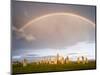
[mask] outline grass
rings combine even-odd
[[[20,64],[15,65],[14,63],[12,66],[12,70],[13,74],[22,74],[33,73],[37,73],[50,72],[54,72],[63,71],[67,71],[80,70],[85,70],[92,69],[96,69],[96,62],[94,61],[89,61],[89,63],[85,64],[79,63],[81,64],[74,63],[76,62],[73,62],[69,64],[38,64],[40,65],[36,64],[32,64],[32,63],[27,65],[27,66],[24,67]]]

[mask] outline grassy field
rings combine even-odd
[[[34,73],[39,73],[48,72],[52,72],[65,71],[69,71],[78,70],[82,70],[95,69],[96,68],[96,64],[95,61],[89,61],[89,63],[85,64],[80,63],[80,64],[75,63],[75,62],[68,64],[38,64],[40,65],[36,64],[28,64],[28,65],[24,67],[20,64],[19,65],[17,64],[18,65],[13,64],[12,67],[12,71],[14,75],[17,74],[21,74]]]

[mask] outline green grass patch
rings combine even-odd
[[[78,64],[74,62],[73,62],[69,64],[31,64],[33,63],[26,65],[28,66],[23,67],[22,64],[16,64],[18,65],[14,64],[12,66],[12,70],[13,74],[22,74],[33,73],[37,73],[48,72],[52,72],[65,71],[69,71],[78,70],[82,70],[95,69],[96,67],[96,62],[94,61],[89,61],[89,63],[85,64],[79,63],[81,64]]]

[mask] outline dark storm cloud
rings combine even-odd
[[[12,50],[17,50],[21,51],[21,49],[24,50],[34,49],[49,48],[60,48],[68,46],[73,45],[77,42],[79,41],[94,42],[95,36],[95,30],[90,27],[89,32],[85,35],[83,31],[84,36],[80,35],[80,38],[78,34],[76,37],[76,35],[72,33],[74,32],[70,32],[69,33],[70,29],[69,30],[63,29],[66,28],[61,26],[57,28],[56,28],[57,26],[58,25],[54,25],[56,26],[55,28],[53,25],[49,25],[52,24],[52,20],[50,23],[51,18],[49,21],[50,22],[47,28],[46,29],[46,25],[44,25],[45,30],[40,30],[42,27],[39,29],[39,27],[35,28],[34,26],[29,28],[30,29],[25,29],[24,31],[20,31],[18,30],[31,20],[43,15],[52,13],[61,12],[72,13],[83,16],[84,17],[90,20],[95,23],[95,7],[93,6],[88,6],[72,5],[65,5],[59,4],[61,5],[55,4],[47,4],[43,3],[29,2],[24,2],[14,1],[12,4],[12,27],[13,25],[12,34]],[[66,30],[65,32],[70,35],[64,36],[69,38],[66,40],[63,36],[59,35],[59,31],[61,30],[55,31],[55,29],[61,29],[64,33],[64,30]],[[47,34],[51,32],[53,31],[52,36],[48,35]],[[86,29],[81,27],[79,27],[81,32],[81,29]],[[32,30],[32,32],[28,33],[26,33],[30,30]],[[75,28],[78,33],[77,28],[78,30],[78,28],[73,27],[74,28]],[[71,24],[69,27],[70,28],[72,28],[72,26]],[[54,32],[53,30],[51,31],[50,29],[53,29],[54,28]],[[38,24],[40,27],[39,21]],[[76,26],[78,27],[80,25]],[[87,36],[90,35],[89,37]],[[88,30],[87,28],[86,30]],[[74,40],[73,38],[74,36]],[[41,24],[41,21],[40,22]],[[34,29],[31,29],[32,28]],[[43,33],[44,32],[46,33]],[[85,36],[87,37],[84,37]]]
[[[56,4],[52,4],[46,3],[48,4],[45,3],[31,2],[15,1],[13,1],[12,6],[12,17],[13,15],[12,20],[14,21],[12,21],[14,26],[20,28],[21,27],[29,21],[33,19],[34,18],[44,15],[49,13],[62,12],[67,12],[76,14],[81,15],[93,21],[94,23],[95,21],[95,17],[94,13],[95,15],[95,10],[96,10],[94,6],[86,6],[74,5],[70,5]]]

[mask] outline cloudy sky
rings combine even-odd
[[[29,57],[29,56],[33,58],[37,57],[46,56],[50,56],[55,55],[58,53],[62,55],[62,56],[66,56],[68,55],[72,57],[81,56],[87,56],[88,58],[95,59],[95,18],[96,20],[95,16],[96,10],[95,6],[87,6],[79,5],[61,4],[55,4],[45,3],[33,2],[13,1],[12,6],[12,58],[15,59],[20,59],[25,57]]]

